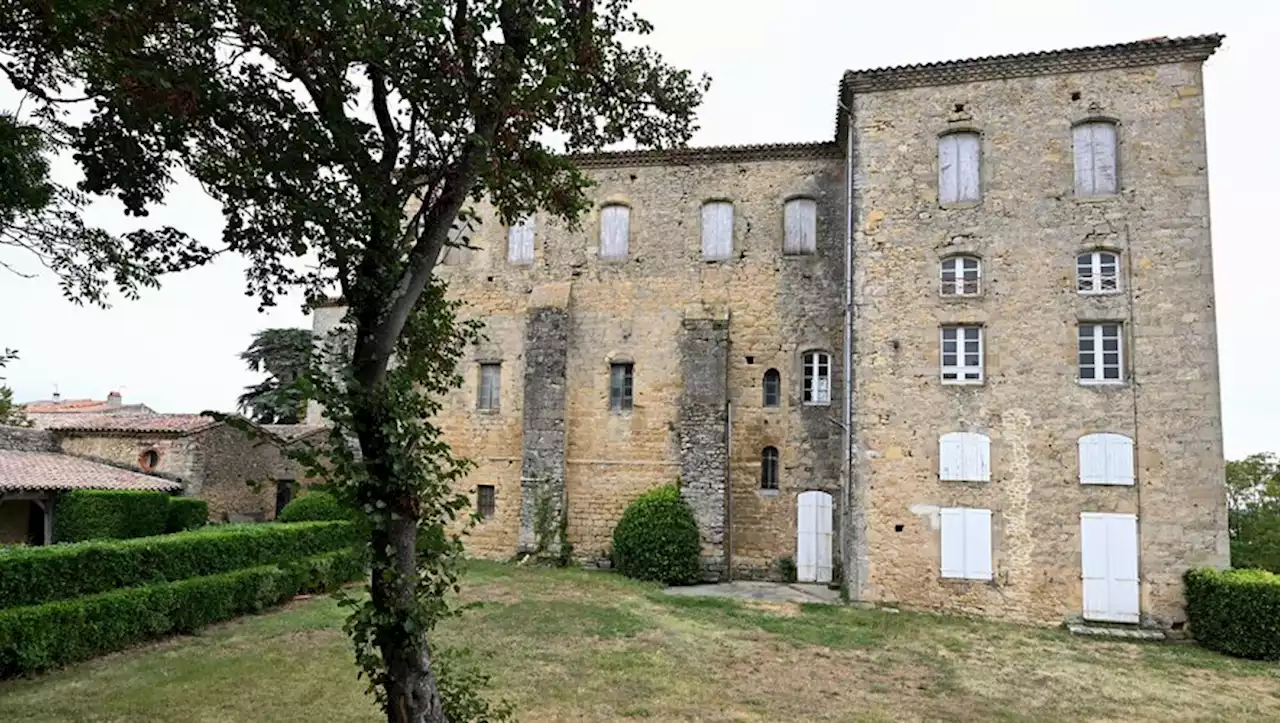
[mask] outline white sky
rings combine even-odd
[[[833,133],[836,87],[841,71],[922,62],[1218,32],[1228,35],[1223,48],[1206,64],[1205,77],[1222,386],[1227,457],[1268,450],[1280,452],[1280,334],[1271,314],[1280,311],[1280,245],[1272,228],[1271,210],[1280,195],[1280,144],[1271,141],[1280,107],[1274,73],[1280,66],[1280,4],[1259,0],[1058,0],[1052,3],[1029,0],[902,0],[880,4],[839,0],[637,0],[636,7],[658,27],[649,42],[675,64],[710,74],[714,82],[702,108],[695,145],[827,140]],[[209,267],[166,278],[163,288],[133,302],[118,299],[113,309],[79,308],[63,300],[51,278],[24,280],[0,272],[0,347],[17,348],[23,355],[4,372],[18,399],[48,398],[56,384],[64,398],[103,397],[111,388],[164,412],[230,409],[242,387],[256,380],[236,358],[255,330],[272,326],[309,325],[293,300],[260,315],[255,300],[244,296],[241,259],[224,259]],[[167,206],[153,213],[151,222],[172,224],[215,244],[222,224],[216,205],[190,182],[175,189]],[[132,228],[113,202],[95,207],[94,220],[117,229]],[[0,107],[14,108],[14,93],[0,90]],[[33,264],[10,253],[1,257],[35,271]]]

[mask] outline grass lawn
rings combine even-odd
[[[612,575],[571,570],[524,569],[473,562],[463,595],[474,606],[440,629],[442,642],[471,649],[475,662],[494,675],[495,692],[514,703],[521,721],[595,721],[625,719],[720,721],[1099,720],[1280,720],[1280,665],[1234,660],[1190,646],[1097,641],[1070,637],[1065,632],[930,615],[674,597]],[[0,721],[377,721],[379,714],[356,675],[341,624],[343,612],[328,598],[297,602],[284,609],[82,664],[35,679],[0,683]]]

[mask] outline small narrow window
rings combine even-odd
[[[942,508],[940,514],[941,578],[988,580],[993,579],[991,532],[991,511],[986,509],[952,508]]]
[[[831,381],[830,354],[816,350],[805,353],[802,357],[803,375],[803,403],[810,405],[826,405],[830,403]]]
[[[785,234],[783,250],[784,254],[806,254],[816,252],[816,203],[813,199],[803,198],[796,198],[787,202],[784,207],[784,220]]]
[[[941,295],[946,296],[975,296],[981,294],[981,265],[978,258],[969,256],[958,256],[945,259],[941,262]]]
[[[496,494],[495,487],[491,485],[477,485],[477,514],[482,519],[488,519],[494,517],[496,506]]]
[[[508,262],[512,264],[531,264],[534,260],[534,244],[536,231],[535,218],[532,214],[521,218],[519,222],[508,229]]]
[[[1075,194],[1082,197],[1114,195],[1118,192],[1117,171],[1117,137],[1115,124],[1107,121],[1092,121],[1076,125],[1073,130],[1075,181]]]
[[[482,410],[499,410],[500,388],[500,363],[484,363],[479,365],[480,375],[479,379],[477,407]]]
[[[938,142],[939,186],[939,199],[941,204],[969,203],[980,201],[980,136],[975,132],[960,132],[947,134],[940,137]]]
[[[612,363],[610,369],[610,410],[614,412],[630,411],[633,407],[633,363]]]
[[[1093,251],[1080,254],[1077,258],[1077,293],[1090,295],[1114,293],[1120,291],[1119,278],[1119,259],[1116,253],[1105,251]]]
[[[769,446],[762,449],[761,462],[761,477],[760,484],[762,490],[777,490],[779,485],[779,454],[777,448]]]
[[[944,326],[941,330],[941,376],[943,384],[979,384],[983,382],[984,376],[983,329],[978,326]]]
[[[763,379],[763,406],[769,408],[775,408],[780,406],[781,400],[781,379],[779,371],[775,369],[770,369],[765,372]]]
[[[734,212],[732,203],[721,201],[705,203],[702,208],[701,223],[701,247],[704,260],[725,260],[731,257],[733,249],[733,234]]]
[[[1099,323],[1097,324],[1080,324],[1078,333],[1079,380],[1081,384],[1116,384],[1124,382],[1121,325],[1117,323]]]
[[[601,210],[601,227],[600,254],[601,258],[611,260],[619,260],[627,258],[629,249],[629,219],[630,211],[629,207],[618,204],[605,206]]]

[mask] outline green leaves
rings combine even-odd
[[[1280,573],[1280,459],[1270,453],[1252,455],[1242,460],[1227,462],[1226,471],[1228,494],[1228,527],[1231,540],[1231,559],[1234,567],[1264,569]]]
[[[700,534],[693,513],[675,485],[666,485],[643,494],[627,508],[614,530],[612,538],[613,563],[621,574],[637,579],[655,581],[670,585],[692,584],[700,578]]]
[[[248,386],[238,399],[238,409],[260,424],[296,424],[305,420],[308,388],[305,379],[310,369],[313,349],[313,339],[310,331],[305,329],[277,328],[256,332],[250,345],[240,356],[250,371],[267,373],[267,380]]]
[[[1204,647],[1239,657],[1268,660],[1280,660],[1280,576],[1261,570],[1222,570],[1206,569],[1189,569],[1184,576],[1188,615],[1194,637]]]

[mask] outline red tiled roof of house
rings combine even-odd
[[[83,399],[57,400],[38,400],[21,405],[28,414],[109,413],[155,414],[154,410],[141,403],[129,404],[123,404],[118,395],[113,394],[106,400]]]
[[[29,490],[63,490],[86,489],[170,491],[180,489],[181,485],[163,478],[139,473],[84,459],[59,453],[0,450],[0,491]]]
[[[215,418],[197,414],[98,414],[94,413],[80,414],[29,414],[36,427],[57,431],[143,433],[169,433],[188,434],[204,430],[220,423]]]

